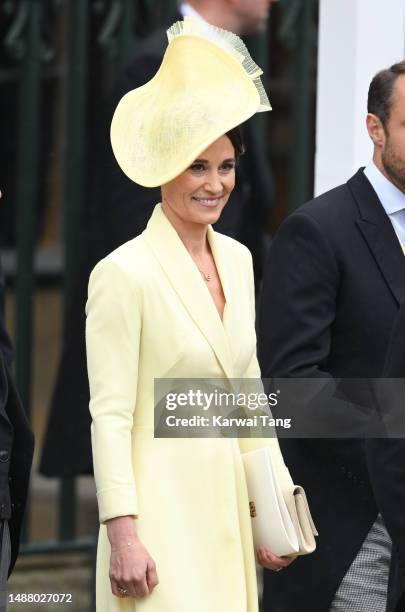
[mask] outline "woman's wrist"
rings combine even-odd
[[[128,540],[126,541],[122,541],[121,544],[117,543],[111,544],[111,552],[114,553],[124,550],[130,550],[136,547],[136,546],[139,542],[139,540]]]
[[[122,517],[115,517],[106,521],[107,533],[111,548],[113,552],[125,548],[129,548],[134,545],[139,541],[136,531],[134,517],[130,516],[124,516]]]

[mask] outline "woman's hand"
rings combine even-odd
[[[155,563],[142,543],[137,536],[133,517],[127,516],[114,518],[106,522],[108,536],[111,546],[110,566],[109,573],[112,592],[117,597],[124,597],[129,596],[141,598],[151,594],[158,581]]]
[[[279,571],[284,568],[290,565],[298,556],[278,557],[263,546],[260,546],[257,551],[257,559],[259,564],[265,568],[271,570],[275,571]]]

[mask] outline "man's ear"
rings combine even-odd
[[[386,135],[383,124],[378,116],[372,113],[368,113],[366,119],[366,124],[369,135],[374,145],[380,148],[384,146]]]

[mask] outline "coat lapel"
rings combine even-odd
[[[399,304],[405,299],[405,259],[404,254],[390,220],[371,185],[361,169],[347,183],[357,203],[360,214],[360,219],[357,224],[373,255],[389,288]]]
[[[231,355],[225,329],[211,296],[196,266],[177,233],[165,215],[159,203],[155,208],[147,227],[142,236],[156,258],[174,290],[184,305],[190,315],[213,349],[227,377],[232,378],[233,372]],[[223,286],[226,302],[225,311],[229,310],[229,301],[230,297],[223,265],[223,255],[218,247],[213,229],[209,228],[208,238]],[[224,318],[230,313],[224,312]]]

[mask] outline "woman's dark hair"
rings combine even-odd
[[[385,130],[389,118],[392,101],[392,94],[395,82],[399,75],[405,74],[405,61],[401,61],[391,66],[390,68],[382,70],[375,75],[370,84],[368,95],[368,112],[376,115],[380,120]]]
[[[242,153],[243,154],[245,150],[243,142],[242,131],[240,126],[236,126],[230,130],[225,134],[230,140],[234,148],[235,152],[235,157],[237,161]]]

